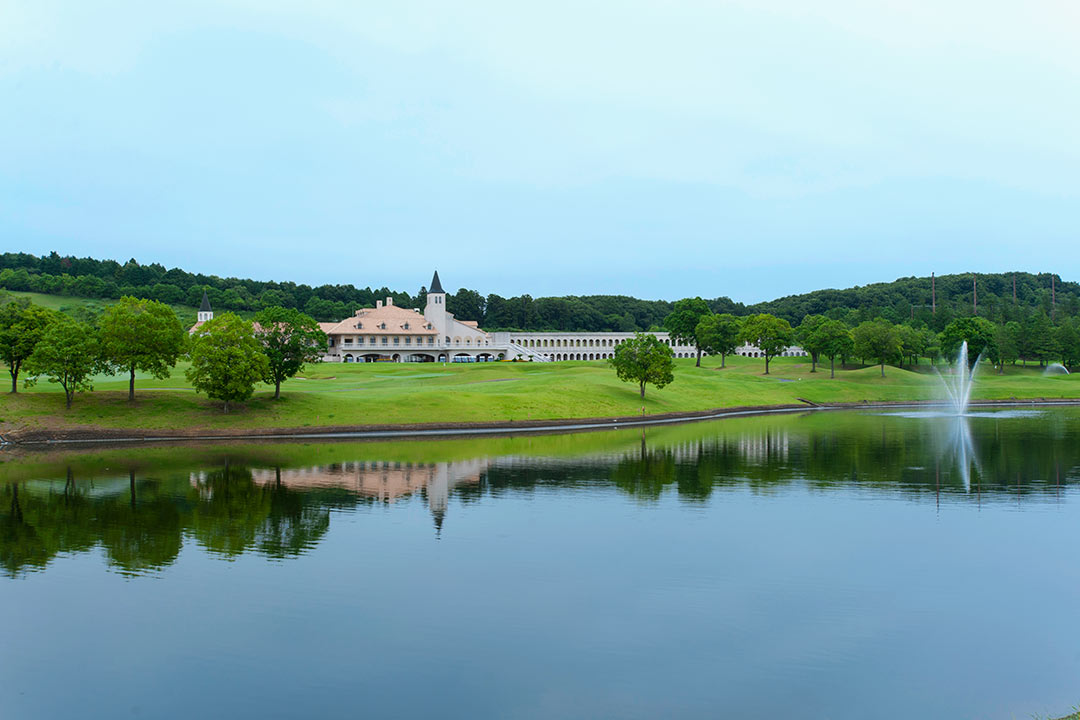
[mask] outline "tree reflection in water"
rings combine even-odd
[[[740,487],[765,495],[795,483],[814,490],[853,486],[916,496],[932,494],[962,502],[1003,495],[1019,500],[1030,495],[1060,497],[1061,487],[1076,481],[1080,447],[1080,412],[1062,410],[1030,418],[995,416],[930,420],[863,414],[835,414],[587,434],[502,440],[499,453],[484,453],[489,446],[472,441],[473,458],[465,460],[455,443],[382,444],[378,449],[393,457],[424,457],[422,461],[370,459],[369,445],[353,444],[310,446],[277,445],[235,449],[214,460],[167,450],[116,451],[105,463],[91,455],[63,455],[67,463],[42,474],[32,468],[33,456],[4,463],[5,478],[18,477],[20,460],[28,468],[21,478],[0,483],[0,565],[9,576],[45,567],[56,555],[100,550],[108,565],[117,572],[134,575],[153,573],[173,563],[188,538],[214,556],[230,559],[251,552],[276,560],[304,555],[329,532],[333,511],[415,497],[425,503],[439,535],[443,528],[452,495],[459,503],[494,501],[507,494],[525,494],[552,488],[565,493],[614,490],[650,504],[671,491],[684,502],[705,503],[717,492]],[[569,443],[589,444],[582,452],[562,452]],[[456,459],[433,459],[440,451]]]

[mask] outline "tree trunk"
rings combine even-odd
[[[812,368],[811,372],[813,373],[816,372],[817,355],[815,354],[811,354],[812,364]]]
[[[130,367],[129,386],[129,402],[133,402],[135,398],[134,391],[135,393],[135,367],[133,363]]]
[[[835,379],[835,356],[830,358],[830,370],[831,376],[830,374],[831,379]]]
[[[226,398],[224,401],[223,411],[226,415],[229,411],[229,402]]]
[[[721,353],[722,359],[722,363],[721,367],[724,368],[726,367],[726,353]]]
[[[883,361],[880,366],[881,370],[881,377],[884,378],[885,376],[885,369],[884,371],[885,365]]]
[[[697,348],[697,352],[696,367],[700,368],[701,364],[701,357],[702,353],[700,348]]]
[[[770,358],[767,354],[763,357],[765,357],[765,373],[763,374],[769,374],[769,366]]]
[[[12,384],[11,393],[13,394],[17,393],[17,379],[19,371],[17,365],[15,365],[9,370],[12,380]]]
[[[276,400],[280,399],[280,393],[281,379],[275,379],[275,392],[274,399]]]
[[[643,381],[641,382],[640,383],[640,396],[643,400],[645,397],[645,382]]]

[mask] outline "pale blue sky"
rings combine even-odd
[[[509,295],[624,293],[643,297],[728,296],[748,302],[822,287],[861,284],[914,274],[1023,269],[1080,278],[1080,2],[803,2],[349,2],[245,0],[150,2],[0,0],[0,240],[3,249],[154,261],[195,271],[322,284],[340,282],[416,290],[437,266],[446,285]]]

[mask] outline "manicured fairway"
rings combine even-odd
[[[659,391],[650,387],[643,403],[634,385],[620,382],[605,362],[453,364],[319,364],[284,385],[282,400],[273,402],[269,388],[260,387],[253,398],[226,415],[219,404],[189,389],[181,364],[167,381],[139,377],[134,406],[126,401],[126,380],[121,377],[98,377],[94,392],[78,394],[70,411],[65,410],[59,387],[42,381],[34,388],[0,398],[0,432],[9,433],[18,429],[80,427],[167,429],[174,428],[241,429],[439,422],[471,422],[636,415],[644,410],[649,414],[752,405],[799,403],[801,398],[816,403],[839,402],[929,400],[941,398],[940,383],[928,366],[912,371],[889,367],[882,379],[876,366],[844,371],[830,380],[827,368],[812,374],[806,358],[780,358],[772,362],[770,375],[764,376],[762,360],[729,357],[727,368],[719,368],[719,358],[706,358],[698,369],[691,360],[677,360],[675,382]],[[989,367],[980,368],[975,397],[985,399],[1080,398],[1080,378],[1073,376],[1043,376],[1038,368],[1011,367],[1000,377]]]

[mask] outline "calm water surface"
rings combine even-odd
[[[0,692],[0,717],[452,717],[1019,718],[1065,713],[1080,700],[1080,410],[985,413],[966,419],[852,413],[739,419],[645,430],[448,441],[229,445],[0,454]]]

